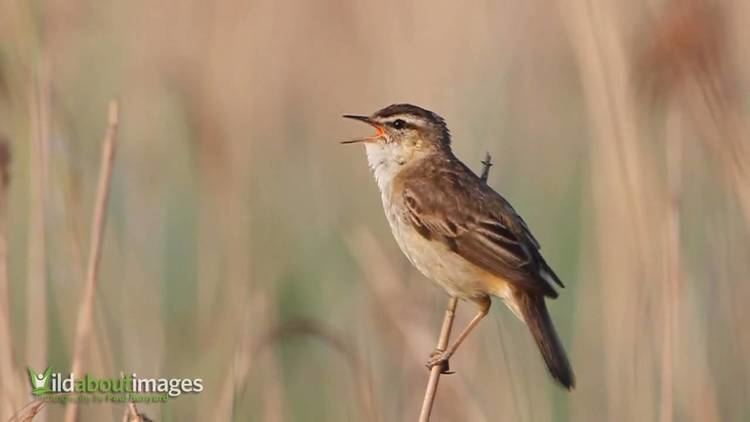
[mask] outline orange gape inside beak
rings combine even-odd
[[[376,132],[374,135],[367,137],[353,140],[345,141],[340,142],[344,144],[363,143],[372,142],[382,138],[385,134],[384,129],[380,126],[372,125],[376,128]]]
[[[372,124],[375,129],[376,129],[376,133],[374,135],[361,139],[361,142],[365,142],[374,141],[382,137],[385,133],[385,132],[381,126],[377,126],[373,124]]]
[[[383,126],[376,122],[371,118],[367,116],[351,115],[343,115],[342,117],[346,118],[360,121],[368,124],[376,128],[376,133],[373,135],[368,137],[347,141],[342,141],[341,144],[349,144],[367,142],[373,142],[379,139],[384,138],[385,132]]]

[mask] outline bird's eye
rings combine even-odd
[[[405,121],[401,119],[397,119],[392,123],[392,127],[396,129],[401,129],[405,127],[406,125]]]

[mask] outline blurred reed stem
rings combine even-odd
[[[679,313],[678,309],[681,265],[680,258],[681,254],[680,237],[680,209],[682,185],[682,165],[683,143],[682,121],[680,111],[670,107],[667,119],[665,140],[668,193],[668,197],[665,203],[666,231],[666,276],[662,285],[662,296],[663,334],[661,363],[660,406],[660,422],[670,422],[674,420],[674,357],[675,345],[679,343],[677,336],[679,332]]]
[[[73,358],[70,371],[77,376],[81,375],[84,357],[91,335],[93,324],[94,305],[98,280],[98,275],[106,218],[107,207],[110,190],[110,184],[115,154],[117,133],[119,122],[119,103],[114,100],[109,103],[108,116],[108,124],[102,147],[99,178],[92,221],[89,257],[87,267],[85,285],[76,325]],[[78,408],[75,402],[66,407],[65,422],[74,422],[78,415]]]
[[[50,89],[47,74],[46,65],[43,61],[38,68],[38,75],[33,79],[29,95],[30,100],[31,136],[29,163],[30,172],[28,264],[27,298],[26,341],[26,363],[32,367],[45,368],[49,365],[48,358],[48,337],[47,258],[47,238],[46,220],[49,154],[48,150],[49,134],[49,125]]]
[[[23,375],[19,373],[15,363],[15,352],[13,348],[14,343],[12,335],[12,330],[10,306],[10,289],[8,275],[8,235],[7,230],[8,190],[10,179],[11,152],[9,142],[0,135],[0,390],[0,421],[8,420],[12,416],[14,409],[18,409],[21,405],[21,391],[23,391]]]
[[[258,321],[263,321],[264,325],[268,325],[266,318],[272,314],[268,296],[273,294],[262,290],[257,290],[253,296],[249,299],[245,308],[245,315],[242,319],[241,329],[234,350],[234,354],[223,378],[223,383],[216,402],[212,409],[213,417],[217,420],[231,420],[234,416],[235,399],[240,387],[248,384],[252,370],[256,367],[257,353],[261,339],[261,331],[257,329]],[[268,385],[264,386],[264,391],[278,389],[278,377],[268,380]],[[249,329],[256,326],[255,330]]]
[[[596,261],[602,286],[603,321],[601,326],[604,343],[606,388],[587,391],[583,394],[606,394],[604,405],[607,412],[603,419],[618,417],[627,420],[638,420],[652,413],[655,403],[654,384],[638,384],[653,368],[653,358],[645,349],[656,338],[647,319],[649,304],[653,299],[648,286],[656,274],[654,258],[661,252],[654,246],[660,244],[653,234],[661,232],[653,218],[658,210],[660,185],[656,165],[640,140],[645,137],[638,123],[630,72],[631,66],[623,44],[623,31],[620,18],[622,4],[616,1],[579,0],[572,7],[565,1],[560,6],[572,37],[572,44],[577,54],[581,82],[586,96],[588,120],[591,127],[591,175],[595,215]],[[583,380],[581,390],[588,388]]]
[[[719,75],[719,70],[711,68],[710,71],[695,74],[696,82],[701,97],[696,105],[702,103],[706,109],[699,108],[695,117],[701,121],[711,120],[705,127],[704,139],[709,149],[714,151],[722,164],[721,168],[727,184],[733,190],[747,223],[750,227],[750,152],[745,144],[748,137],[748,133],[743,122],[733,104],[726,98],[728,88],[724,80]],[[711,116],[706,120],[705,115]]]

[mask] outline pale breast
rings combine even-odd
[[[461,298],[468,299],[484,296],[490,294],[502,297],[507,296],[507,284],[466,260],[452,251],[443,243],[426,239],[403,218],[399,211],[400,207],[396,204],[388,204],[384,202],[387,218],[389,222],[394,236],[402,251],[413,265],[424,275],[445,289],[450,295]]]

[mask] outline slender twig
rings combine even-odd
[[[123,416],[123,422],[152,422],[152,420],[147,416],[139,411],[135,403],[131,402],[127,404],[126,410]]]
[[[44,408],[47,402],[37,400],[33,400],[25,405],[14,413],[7,421],[10,422],[28,422],[32,421],[35,416]]]
[[[136,404],[133,402],[128,402],[125,411],[123,415],[123,422],[142,422],[151,421],[148,417],[141,413],[139,411]],[[124,377],[124,373],[120,372],[121,378]]]
[[[429,378],[419,418],[419,422],[425,422],[429,421],[436,394],[440,376],[445,367],[442,365],[434,365],[431,369]],[[457,297],[451,297],[448,306],[446,310],[444,319],[437,345],[436,351],[443,351],[447,348],[458,302]]]
[[[72,373],[79,377],[83,364],[83,356],[91,334],[93,323],[93,314],[98,274],[106,216],[106,212],[110,188],[110,183],[114,159],[116,138],[119,121],[119,107],[117,102],[113,100],[109,103],[108,125],[102,148],[102,153],[100,171],[91,230],[90,247],[86,273],[85,288],[77,319],[73,358],[71,369]],[[66,407],[65,422],[74,422],[77,418],[77,407],[74,403]]]
[[[431,369],[419,418],[419,422],[425,422],[429,421],[439,382],[440,376],[447,367],[443,365],[434,365]],[[435,351],[441,352],[446,350],[449,341],[458,302],[457,297],[451,297],[446,310],[443,323]],[[486,153],[485,158],[482,162],[483,168],[480,177],[483,182],[487,182],[492,161],[490,153]]]
[[[486,151],[485,159],[481,162],[483,166],[483,169],[480,176],[483,182],[487,183],[488,178],[490,169],[493,164],[492,162],[492,158],[488,151],[487,153]]]

